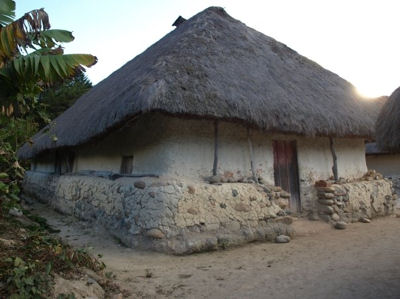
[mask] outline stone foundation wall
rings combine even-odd
[[[246,183],[233,183],[211,184],[162,178],[121,178],[114,180],[90,176],[66,175],[59,176],[36,172],[26,172],[23,190],[26,195],[50,204],[59,211],[103,225],[113,234],[128,246],[146,248],[177,254],[182,254],[227,247],[257,240],[273,240],[279,234],[291,235],[291,218],[286,216],[285,210],[288,205],[288,194],[277,187]]]
[[[394,189],[397,196],[396,207],[398,210],[400,207],[400,196],[399,198],[400,192],[400,175],[393,175],[388,178],[392,181],[393,186],[393,190]]]
[[[364,219],[369,219],[380,216],[390,215],[395,212],[396,197],[391,181],[384,179],[380,175],[375,179],[339,184],[332,184],[326,183],[316,187],[318,194],[318,208],[320,218],[326,221],[333,222],[341,221],[348,222],[367,221]]]

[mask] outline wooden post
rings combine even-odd
[[[254,162],[253,147],[250,134],[250,129],[248,126],[247,131],[247,136],[249,148],[250,156],[250,163],[252,174],[253,180],[257,183],[258,181],[255,170],[254,166]]]
[[[214,123],[214,157],[213,168],[212,172],[213,176],[217,175],[218,161],[218,124],[218,120],[215,120]]]
[[[338,181],[338,173],[337,162],[337,158],[334,146],[334,141],[332,137],[329,137],[330,143],[330,147],[333,159],[333,164],[332,169],[335,182],[336,181]]]

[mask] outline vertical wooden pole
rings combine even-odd
[[[249,148],[250,156],[250,163],[252,174],[253,179],[255,182],[259,182],[258,181],[255,170],[254,166],[254,162],[253,147],[250,134],[250,129],[248,126],[247,131],[247,136]]]
[[[337,158],[334,146],[334,141],[332,137],[329,138],[330,142],[330,147],[333,159],[333,164],[332,169],[335,182],[336,181],[338,180],[338,173],[337,162]]]
[[[218,120],[215,120],[214,123],[214,158],[212,174],[215,175],[213,176],[217,175],[218,161],[218,134]]]

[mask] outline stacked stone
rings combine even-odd
[[[284,211],[288,212],[290,196],[290,194],[282,189],[280,186],[273,186],[263,185],[262,187],[263,191],[267,194],[269,200],[277,205]]]
[[[326,184],[322,184],[322,186],[318,186],[316,187],[318,192],[318,207],[320,218],[328,222],[332,220],[337,222],[340,218],[338,214],[336,213],[334,208],[337,199],[339,203],[342,203],[338,197],[340,197],[335,194],[335,188],[331,186],[327,181]]]
[[[319,217],[323,220],[334,224],[343,229],[343,223],[361,221],[359,222],[368,223],[372,217],[388,215],[393,213],[396,197],[390,181],[383,179],[374,172],[364,178],[373,177],[372,181],[367,179],[350,183],[338,184],[332,184],[326,181],[318,181],[316,184],[318,199],[318,205]]]
[[[400,194],[400,175],[395,175],[397,176],[391,176],[390,178],[392,182],[394,190],[395,191],[394,194],[396,197],[396,194]]]

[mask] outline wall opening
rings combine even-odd
[[[274,166],[274,175],[275,185],[282,187],[282,189],[290,193],[290,198],[289,207],[292,212],[301,212],[300,194],[299,175],[297,156],[297,146],[296,141],[278,140],[273,140]]]
[[[133,168],[133,156],[122,156],[121,162],[120,173],[123,174],[132,174]]]
[[[55,155],[55,173],[60,175],[66,173],[72,173],[73,171],[74,164],[75,158],[75,153],[71,151],[57,151]]]

